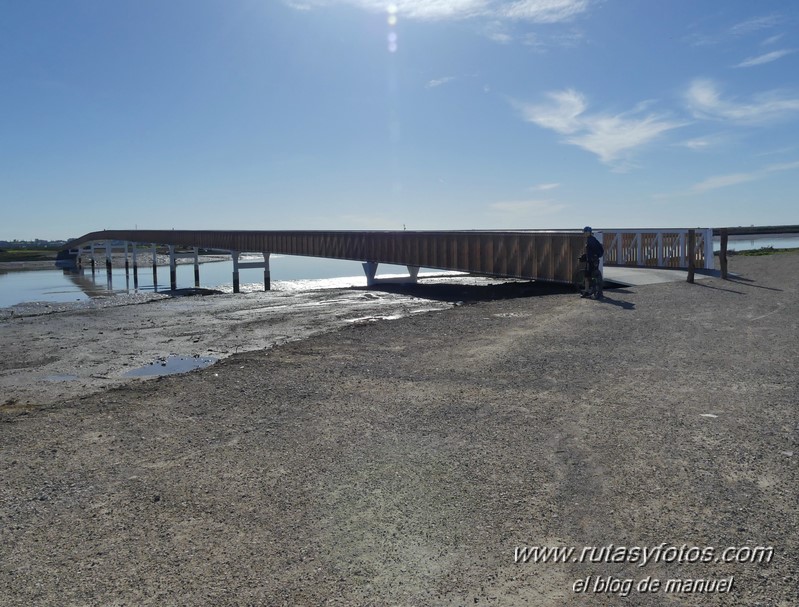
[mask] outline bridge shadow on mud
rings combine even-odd
[[[500,300],[568,294],[573,294],[577,297],[578,290],[572,285],[539,281],[502,281],[498,278],[496,283],[471,285],[467,284],[439,282],[432,283],[380,283],[367,287],[354,287],[355,290],[374,291],[407,295],[430,300],[464,304]],[[606,282],[604,290],[619,288],[622,286]]]

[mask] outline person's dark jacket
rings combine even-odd
[[[589,259],[598,259],[602,257],[604,253],[603,245],[592,235],[587,238],[586,243],[586,254]]]

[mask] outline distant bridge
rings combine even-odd
[[[111,270],[112,242],[125,243],[125,269],[131,251],[135,281],[138,269],[137,252],[141,253],[142,245],[152,250],[153,272],[156,273],[156,245],[168,245],[170,254],[170,284],[175,289],[175,265],[177,256],[195,256],[195,284],[199,287],[198,248],[230,251],[233,261],[233,292],[239,291],[239,269],[263,268],[265,290],[270,288],[269,255],[274,254],[304,256],[361,261],[369,284],[374,284],[378,263],[408,266],[410,280],[415,282],[420,268],[452,270],[488,276],[567,283],[572,282],[585,241],[580,231],[247,231],[231,230],[205,231],[175,230],[107,230],[89,233],[66,244],[65,248],[78,256],[90,254],[93,268],[98,244],[105,249],[107,270]],[[667,230],[604,230],[595,234],[604,244],[606,251],[604,264],[669,268],[685,268],[692,254],[697,268],[713,268],[712,229],[697,229],[695,251],[688,252],[688,229]],[[239,255],[244,252],[264,254],[264,262],[239,262]],[[176,248],[193,249],[193,253],[177,253]]]

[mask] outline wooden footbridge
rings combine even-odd
[[[207,231],[181,230],[107,230],[89,233],[68,243],[64,247],[82,264],[82,256],[90,256],[94,268],[96,252],[105,250],[106,266],[110,273],[113,248],[124,247],[126,271],[131,257],[135,281],[137,275],[139,255],[152,253],[153,272],[156,265],[156,246],[167,245],[170,257],[170,284],[175,289],[175,266],[177,257],[193,255],[195,263],[195,283],[199,287],[198,249],[225,250],[232,255],[234,293],[239,291],[239,269],[263,268],[265,291],[270,289],[269,258],[271,254],[305,256],[362,261],[369,285],[374,283],[378,263],[408,266],[410,281],[415,281],[420,268],[461,271],[479,275],[567,283],[571,283],[586,241],[581,231],[249,231],[229,230]],[[603,230],[594,233],[606,247],[604,265],[641,266],[663,268],[686,268],[692,256],[697,268],[713,268],[712,229],[694,229],[694,250],[688,251],[688,229],[658,230]],[[239,257],[243,252],[263,254],[264,261],[239,262]]]

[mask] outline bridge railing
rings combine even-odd
[[[578,258],[584,247],[584,236],[578,231],[293,231],[222,230],[212,231],[178,230],[109,230],[89,233],[66,244],[70,248],[95,241],[122,241],[169,244],[175,246],[218,249],[236,252],[256,252],[352,260],[366,262],[469,272],[482,275],[570,283],[579,265]]]
[[[629,230],[619,229],[602,229],[603,245],[605,249],[604,265],[613,266],[646,267],[675,269],[688,267],[689,254],[693,256],[697,268],[714,269],[713,240],[713,228],[695,229],[696,241],[694,251],[688,251],[688,229]]]

